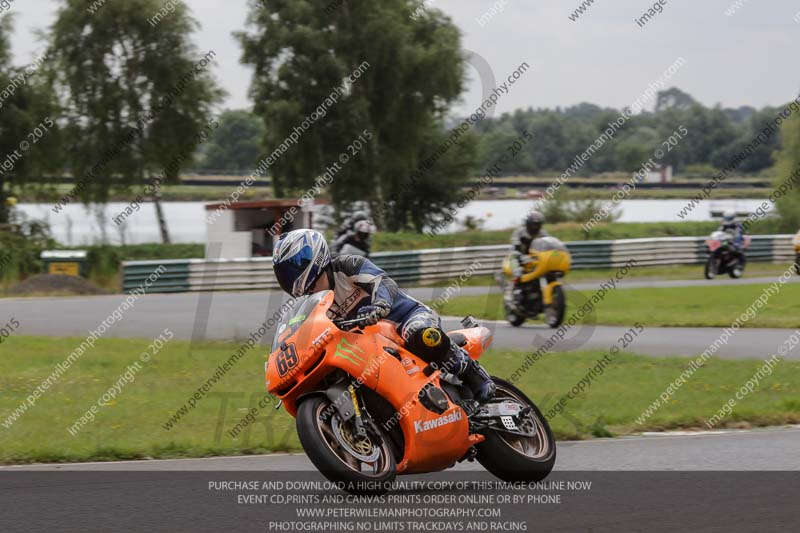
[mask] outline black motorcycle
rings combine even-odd
[[[749,237],[745,236],[745,241],[741,251],[734,245],[734,236],[728,232],[720,231],[714,231],[706,242],[709,256],[706,262],[704,275],[706,279],[713,279],[718,275],[727,274],[732,278],[740,278],[744,272],[746,260],[743,250],[749,245]]]

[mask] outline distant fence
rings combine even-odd
[[[243,258],[218,260],[196,259],[124,262],[122,266],[123,291],[127,292],[140,286],[149,275],[161,265],[167,270],[148,288],[148,292],[183,292],[192,291],[279,289],[273,273],[271,258]],[[473,275],[490,274],[499,271],[503,258],[509,251],[509,245],[482,246],[374,253],[370,258],[396,280],[404,283],[427,282],[452,279],[469,269]],[[566,243],[572,255],[573,269],[614,268],[622,265],[635,258],[640,266],[702,264],[706,259],[705,237],[674,237],[669,238],[635,239],[603,241],[579,241]],[[753,237],[747,254],[749,261],[766,262],[789,262],[794,259],[792,240],[795,235],[763,235]]]

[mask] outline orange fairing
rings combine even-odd
[[[473,360],[477,360],[489,346],[493,339],[493,334],[487,327],[480,327],[452,331],[448,333],[453,334],[462,334],[467,339],[467,343],[463,347]]]
[[[283,400],[285,408],[292,416],[296,415],[298,398],[303,394],[323,389],[322,380],[338,369],[353,377],[356,383],[373,390],[393,406],[397,414],[395,418],[386,422],[382,429],[387,432],[397,425],[402,429],[405,443],[404,456],[398,462],[398,473],[413,473],[440,470],[453,464],[464,455],[471,446],[483,440],[481,435],[470,435],[468,419],[462,408],[448,401],[449,407],[440,415],[424,407],[419,400],[419,393],[427,384],[440,385],[438,371],[427,378],[422,371],[428,364],[403,348],[402,341],[391,323],[383,322],[363,329],[361,333],[342,331],[325,315],[334,297],[332,292],[321,299],[304,319],[302,326],[293,331],[290,326],[284,334],[279,334],[267,366],[266,378],[268,391]],[[466,350],[476,359],[491,341],[491,334],[487,328],[474,328],[458,331],[467,337]]]

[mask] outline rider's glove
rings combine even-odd
[[[360,326],[367,326],[376,324],[381,319],[389,315],[390,307],[383,303],[379,302],[372,305],[363,306],[358,309],[356,319],[360,321]]]
[[[531,257],[527,255],[519,257],[520,270],[526,271],[531,270],[536,261]]]

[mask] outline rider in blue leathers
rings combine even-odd
[[[733,244],[739,254],[743,254],[745,235],[744,226],[736,220],[736,214],[734,210],[730,209],[723,212],[723,221],[718,231],[723,231],[734,235]]]
[[[299,229],[282,235],[275,246],[273,254],[273,268],[278,282],[283,290],[295,297],[325,290],[334,290],[334,302],[329,311],[330,319],[358,319],[363,326],[376,324],[380,320],[387,320],[393,323],[404,340],[408,349],[432,365],[459,377],[480,403],[494,396],[495,385],[488,373],[446,334],[441,326],[441,320],[433,310],[399,289],[395,281],[366,257],[351,255],[341,255],[332,259],[323,235],[313,230]]]

